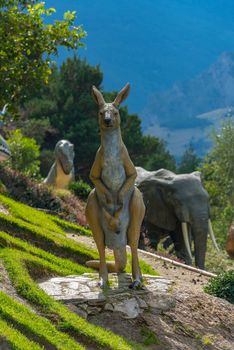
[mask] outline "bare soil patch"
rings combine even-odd
[[[120,314],[104,312],[101,314],[92,315],[88,316],[88,321],[101,326],[123,336],[129,340],[143,344],[149,340],[151,331],[154,337],[147,349],[158,350],[232,350],[234,342],[234,305],[231,304],[224,300],[207,294],[203,291],[203,287],[207,284],[209,277],[200,274],[181,267],[176,267],[169,263],[147,256],[143,253],[139,253],[140,258],[142,258],[159,272],[161,276],[165,277],[174,281],[174,285],[170,292],[175,301],[175,306],[168,311],[162,311],[154,313],[150,310],[146,311],[135,319],[123,319]],[[69,234],[68,237],[91,246],[95,247],[95,243],[92,237],[88,237]],[[108,249],[107,254],[112,254]]]

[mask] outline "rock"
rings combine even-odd
[[[114,307],[114,311],[118,311],[122,313],[127,316],[125,318],[131,319],[135,318],[139,315],[140,311],[140,308],[136,299],[135,298],[131,298],[126,300],[121,303],[115,304]]]
[[[110,287],[103,290],[98,286],[98,273],[86,273],[81,276],[72,276],[52,278],[45,282],[38,284],[42,289],[57,300],[60,300],[67,304],[74,312],[85,318],[88,316],[97,314],[103,311],[112,312],[120,312],[124,318],[133,319],[150,307],[157,313],[172,308],[174,300],[168,290],[172,282],[160,276],[143,275],[144,285],[142,289],[138,290],[128,289],[132,280],[131,275],[126,273],[120,274],[113,273],[109,275]]]
[[[81,307],[78,307],[71,303],[68,303],[67,305],[70,310],[80,316],[85,319],[87,319],[87,317],[88,313]]]
[[[109,311],[114,311],[114,308],[112,304],[108,303],[106,303],[104,307],[104,310]]]
[[[147,309],[148,307],[147,303],[144,301],[145,300],[138,297],[136,297],[137,300],[140,308]]]
[[[175,305],[175,301],[172,297],[165,294],[163,295],[157,294],[152,294],[148,300],[147,302],[148,306],[155,310],[156,312],[161,311],[166,311],[174,307]]]
[[[88,307],[87,310],[88,315],[96,315],[97,313],[101,313],[99,312],[103,309],[100,307]]]

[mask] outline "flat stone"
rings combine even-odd
[[[125,318],[129,319],[133,319],[137,317],[138,316],[140,312],[140,308],[135,298],[131,298],[126,300],[121,303],[115,304],[114,307],[114,311],[118,311],[124,314]]]
[[[150,307],[156,312],[170,309],[173,305],[172,298],[168,291],[172,282],[164,277],[158,276],[144,275],[144,285],[142,289],[136,290],[128,289],[132,279],[130,274],[124,274],[109,273],[110,288],[102,289],[98,286],[98,281],[99,277],[97,273],[86,273],[81,276],[72,276],[53,278],[39,284],[42,289],[51,296],[68,304],[74,304],[74,311],[85,318],[90,315],[94,315],[103,311],[118,312],[122,313],[124,318],[135,318],[146,309]]]
[[[99,307],[88,307],[87,311],[88,315],[95,315],[99,313],[101,313],[99,312],[103,309]]]
[[[147,309],[148,307],[148,305],[145,301],[145,300],[139,297],[136,297],[137,300],[140,308]]]
[[[104,310],[109,311],[114,311],[114,308],[112,304],[108,303],[106,303],[104,307]]]
[[[68,303],[67,305],[70,310],[80,316],[85,319],[87,319],[88,314],[87,314],[86,310],[85,310],[82,308],[78,307],[71,303]]]

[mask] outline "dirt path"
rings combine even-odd
[[[202,292],[203,290],[203,286],[207,284],[209,277],[201,275],[201,274],[190,271],[182,267],[178,267],[173,265],[168,262],[164,262],[155,258],[149,256],[143,253],[139,252],[139,257],[146,262],[151,266],[157,271],[158,271],[160,275],[168,278],[174,281],[174,288],[182,288],[187,291]],[[67,237],[76,241],[81,242],[91,247],[96,249],[95,243],[92,237],[83,236],[75,234],[69,233],[71,234],[67,234]],[[107,254],[112,255],[112,251],[107,249]]]
[[[148,348],[154,350],[233,350],[234,338],[234,305],[233,305],[222,299],[204,293],[203,288],[210,278],[199,274],[181,267],[177,267],[167,262],[147,256],[143,253],[139,253],[139,257],[143,259],[158,271],[160,275],[171,279],[174,283],[171,294],[175,301],[175,307],[167,311],[155,313],[149,312],[144,312],[141,316],[134,320],[125,320],[119,319],[117,315],[105,313],[100,316],[89,317],[89,321],[114,331],[130,340],[142,342],[142,330],[147,329],[148,332],[152,331],[158,340]],[[79,236],[72,234],[68,234],[69,238],[86,244],[92,247],[96,248],[94,240],[91,237]],[[112,254],[108,249],[107,254]]]

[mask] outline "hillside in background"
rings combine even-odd
[[[79,49],[79,55],[86,58],[90,64],[100,64],[104,75],[104,90],[111,91],[120,89],[128,80],[132,84],[132,90],[127,103],[131,112],[137,112],[144,120],[144,114],[140,114],[151,94],[164,90],[178,81],[191,79],[215,61],[222,52],[234,50],[234,25],[233,16],[234,4],[232,0],[225,0],[225,7],[222,0],[195,1],[191,0],[182,1],[178,0],[139,0],[131,1],[121,0],[117,2],[105,0],[94,1],[90,0],[78,0],[62,1],[47,0],[45,4],[56,8],[55,18],[61,18],[63,12],[67,10],[76,10],[78,16],[77,23],[82,23],[89,36],[85,39],[86,49]],[[61,50],[58,62],[62,62],[70,53]]]
[[[234,97],[234,53],[223,53],[214,64],[191,80],[174,84],[173,87],[162,92],[154,94],[150,100],[144,111],[146,132],[155,135],[162,137],[168,141],[169,148],[173,149],[177,154],[181,153],[185,145],[192,142],[199,154],[204,154],[210,146],[209,134],[213,128],[218,128],[223,120],[233,115]]]

